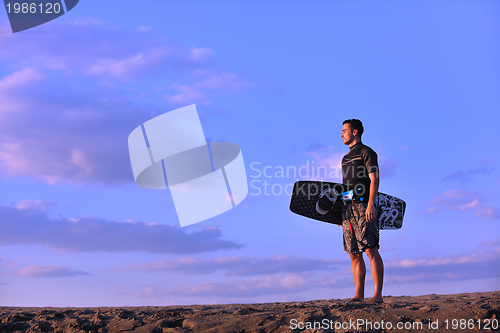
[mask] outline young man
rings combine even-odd
[[[352,199],[344,202],[343,213],[343,240],[345,253],[349,253],[352,263],[352,270],[355,286],[355,294],[351,301],[360,301],[364,299],[364,291],[366,268],[363,256],[364,251],[369,257],[375,289],[374,294],[371,300],[376,303],[383,303],[382,292],[384,267],[382,259],[378,251],[379,247],[379,232],[375,202],[379,186],[379,175],[377,155],[372,149],[364,145],[360,140],[364,130],[361,121],[357,119],[350,119],[343,122],[341,137],[344,143],[349,146],[350,152],[343,157],[342,164],[343,183],[347,186],[346,191],[352,190]]]

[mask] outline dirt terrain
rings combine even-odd
[[[149,306],[114,308],[107,307],[91,308],[54,308],[0,307],[0,332],[130,332],[236,332],[240,333],[261,332],[475,332],[500,330],[500,291],[465,294],[385,297],[383,304],[374,304],[368,301],[351,303],[347,300],[333,299],[302,302],[212,305],[173,306],[163,307]]]

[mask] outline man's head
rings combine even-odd
[[[362,123],[359,119],[348,119],[343,122],[343,125],[341,137],[343,140],[344,144],[349,145],[351,145],[354,141],[358,142],[361,141],[361,137],[363,133],[364,129]]]

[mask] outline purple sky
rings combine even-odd
[[[381,253],[386,265],[384,295],[419,295],[499,290],[500,284],[500,194],[499,152],[492,144],[498,139],[500,96],[500,5],[497,1],[383,2],[376,3],[313,1],[306,3],[289,1],[238,3],[189,1],[181,3],[149,1],[139,10],[135,3],[123,2],[119,6],[92,0],[80,2],[71,12],[47,24],[13,35],[5,12],[0,11],[0,283],[0,305],[43,306],[157,305],[244,302],[268,302],[351,297],[354,291],[348,255],[343,254],[341,228],[291,214],[287,191],[297,178],[315,178],[320,167],[335,168],[347,150],[340,138],[343,119],[360,118],[366,126],[362,141],[378,153],[381,172],[380,191],[405,199],[408,208],[402,230],[381,232]],[[249,184],[249,196],[234,209],[198,224],[181,229],[169,191],[145,190],[134,185],[126,138],[135,127],[156,116],[195,102],[207,140],[234,142],[241,147]],[[303,169],[305,177],[282,171]],[[368,276],[367,297],[374,289]],[[340,181],[340,177],[328,174],[327,180]]]

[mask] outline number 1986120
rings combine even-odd
[[[45,3],[45,12],[42,3],[38,5],[34,3],[28,4],[30,3],[14,3],[11,9],[11,5],[9,2],[6,6],[9,14],[12,12],[17,14],[18,13],[22,13],[26,14],[31,13],[33,14],[38,13],[48,13],[46,14],[58,13],[61,11],[61,7],[59,3]]]
[[[463,319],[457,319],[447,320],[449,319],[444,320],[445,325],[447,330],[451,328],[451,329],[455,330],[459,329],[466,329],[493,330],[497,330],[499,327],[499,323],[498,319],[495,318],[491,319],[476,319],[478,320],[470,319],[469,320]]]

